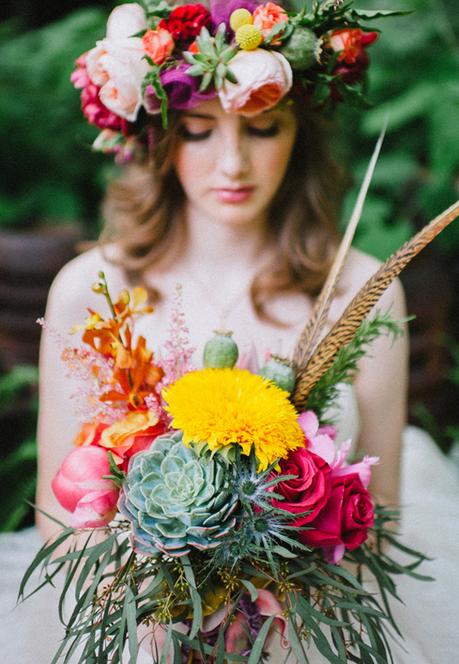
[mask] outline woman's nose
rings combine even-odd
[[[234,180],[247,175],[250,169],[250,155],[247,143],[244,136],[239,133],[224,137],[220,148],[219,161],[220,170],[223,175]]]

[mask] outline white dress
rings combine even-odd
[[[398,584],[399,593],[405,604],[394,603],[395,618],[405,637],[403,646],[394,645],[394,660],[396,664],[452,664],[459,661],[459,484],[455,466],[439,450],[427,434],[420,429],[409,427],[405,430],[402,463],[401,494],[402,514],[401,532],[406,545],[419,549],[435,559],[431,562],[423,564],[421,571],[436,578],[435,582],[421,582],[402,576]],[[14,609],[20,578],[41,544],[38,532],[33,528],[21,532],[0,536],[0,651],[3,664],[50,664],[63,632],[57,617],[57,592],[49,587],[41,590],[31,599]],[[340,440],[357,435],[359,424],[358,412],[353,390],[343,392],[342,418],[339,424]],[[271,662],[281,664],[285,659],[285,652],[272,652]],[[152,658],[144,653],[139,657],[138,664],[151,664]],[[314,653],[311,657],[311,664],[321,664],[326,660]],[[287,664],[293,664],[294,659],[290,658]]]

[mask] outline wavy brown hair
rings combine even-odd
[[[297,136],[285,177],[271,205],[267,229],[267,239],[272,248],[272,263],[264,267],[255,277],[251,285],[251,296],[254,309],[260,318],[281,326],[282,322],[276,319],[269,313],[267,305],[274,296],[291,292],[299,292],[311,296],[317,295],[327,275],[338,242],[337,220],[342,198],[343,186],[342,173],[330,156],[327,138],[329,128],[322,117],[305,112],[303,107],[298,116],[298,129]],[[183,212],[185,196],[172,165],[174,152],[180,139],[178,129],[180,115],[171,115],[169,130],[165,131],[158,124],[152,126],[155,148],[149,161],[126,166],[121,175],[110,184],[103,208],[106,225],[101,237],[101,243],[116,241],[120,256],[111,260],[123,268],[131,282],[142,280],[142,272],[154,264],[169,265],[186,247],[186,222]],[[161,292],[151,289],[151,299],[156,302],[161,299]]]

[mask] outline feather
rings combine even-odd
[[[325,338],[320,342],[307,366],[301,368],[297,374],[297,382],[292,398],[295,405],[300,411],[306,406],[308,395],[314,386],[331,365],[339,349],[350,342],[361,323],[379,299],[382,294],[412,259],[423,249],[445,228],[459,216],[459,201],[458,201],[429,223],[382,264],[375,274],[368,280],[351,301],[340,318],[334,325]]]
[[[361,216],[364,204],[381,148],[387,125],[386,119],[375,147],[364,178],[350,219],[328,276],[320,294],[316,301],[311,317],[302,332],[296,346],[293,361],[298,371],[308,363],[320,339],[321,334],[325,326],[330,307],[334,297],[339,280]]]

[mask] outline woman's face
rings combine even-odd
[[[217,99],[203,103],[182,115],[179,126],[180,139],[174,161],[175,171],[188,199],[188,212],[196,216],[204,215],[223,223],[240,225],[264,221],[271,202],[285,175],[296,136],[297,124],[293,111],[289,108],[274,109],[252,118],[246,118],[225,112]]]

